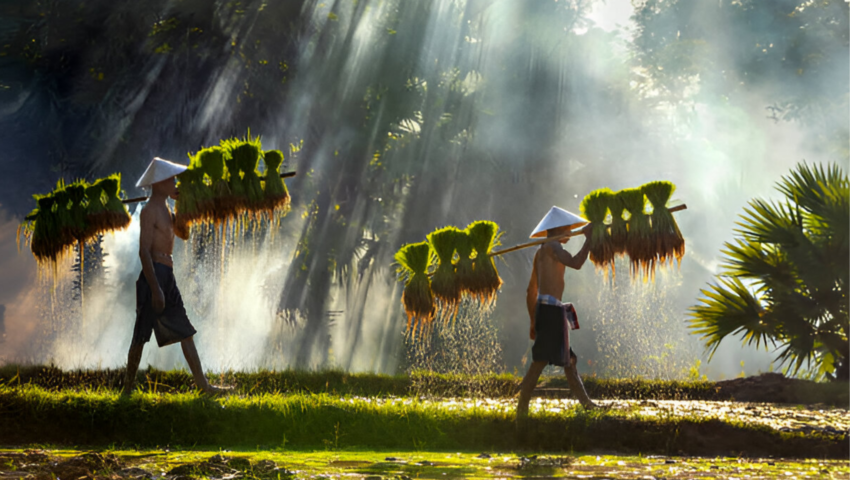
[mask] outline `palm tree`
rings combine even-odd
[[[734,243],[725,243],[723,270],[716,283],[701,291],[700,304],[691,308],[690,329],[701,336],[713,356],[722,339],[729,335],[743,334],[743,344],[760,346],[771,344],[778,353],[777,359],[796,375],[804,364],[819,378],[850,380],[850,345],[848,341],[848,268],[850,261],[848,238],[850,231],[850,188],[847,177],[837,165],[821,166],[800,164],[776,185],[785,198],[777,203],[754,198],[741,216]]]

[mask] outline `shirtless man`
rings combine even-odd
[[[527,291],[527,304],[530,321],[530,339],[535,341],[532,351],[532,363],[523,379],[517,409],[517,419],[521,421],[527,417],[531,394],[544,368],[550,364],[563,366],[572,393],[585,408],[597,408],[587,395],[577,371],[577,358],[570,347],[569,330],[578,328],[578,324],[574,317],[570,318],[561,300],[565,284],[564,280],[565,266],[579,270],[586,261],[589,250],[590,224],[582,230],[586,238],[584,245],[576,255],[572,255],[563,248],[562,244],[567,242],[569,238],[545,242],[535,254],[533,268]],[[533,232],[532,237],[544,236],[552,238],[568,233],[571,229],[587,223],[585,219],[557,207],[553,207]]]
[[[136,320],[133,337],[128,356],[124,392],[129,394],[133,389],[144,346],[154,331],[159,348],[179,341],[194,378],[196,386],[206,393],[217,394],[225,390],[210,385],[205,376],[193,339],[196,331],[188,319],[173,272],[172,250],[175,236],[172,215],[166,202],[168,198],[176,199],[178,195],[175,176],[187,169],[183,166],[155,158],[138,182],[136,187],[151,187],[151,194],[140,215],[140,247],[139,254],[143,270],[136,284]]]

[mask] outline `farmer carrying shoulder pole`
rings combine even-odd
[[[531,394],[543,369],[550,364],[563,366],[572,393],[586,409],[597,407],[587,395],[577,371],[577,358],[570,347],[569,330],[579,328],[576,314],[572,304],[562,304],[561,299],[565,284],[564,280],[565,266],[579,270],[587,260],[590,242],[586,240],[580,251],[574,257],[561,246],[570,239],[566,237],[559,241],[555,240],[544,243],[535,254],[533,268],[527,292],[527,305],[531,323],[530,338],[535,342],[532,348],[532,363],[523,379],[517,409],[517,420],[527,418]],[[540,237],[554,238],[567,233],[572,229],[588,224],[587,220],[558,207],[552,207],[531,234],[531,238]],[[587,240],[591,236],[590,224],[582,230]]]
[[[132,341],[129,351],[124,391],[129,394],[133,389],[137,372],[144,346],[155,331],[158,347],[179,342],[198,388],[209,394],[221,393],[225,390],[210,385],[205,376],[193,339],[196,331],[187,317],[180,292],[177,287],[173,271],[172,250],[175,236],[173,218],[166,201],[169,197],[174,199],[178,197],[175,177],[188,168],[159,158],[154,158],[138,182],[136,187],[151,187],[151,195],[140,215],[140,246],[139,253],[142,266],[142,271],[136,283],[136,319]]]

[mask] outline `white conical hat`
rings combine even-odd
[[[187,170],[187,166],[177,164],[161,158],[155,157],[151,162],[135,186],[139,188],[150,186],[155,183],[171,178]]]
[[[547,237],[547,230],[564,226],[579,227],[583,226],[589,223],[586,219],[554,205],[543,219],[539,223],[535,228],[529,238],[543,237]]]

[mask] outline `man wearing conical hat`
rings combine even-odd
[[[142,266],[142,271],[136,283],[136,321],[128,359],[124,390],[126,394],[132,391],[144,346],[155,332],[158,347],[162,347],[179,342],[198,388],[207,393],[215,394],[225,391],[209,384],[204,374],[193,339],[196,332],[188,318],[174,277],[172,254],[175,233],[172,214],[166,202],[168,198],[177,199],[176,177],[188,167],[155,157],[135,186],[142,188],[151,188],[151,194],[140,214],[140,246],[139,253]]]
[[[532,350],[532,363],[523,379],[517,409],[517,419],[522,422],[527,416],[530,397],[540,375],[547,365],[563,366],[572,393],[586,409],[597,407],[587,395],[577,371],[577,358],[570,346],[570,330],[578,329],[578,319],[572,304],[564,304],[561,300],[565,285],[564,276],[566,266],[578,270],[584,265],[589,253],[589,237],[591,233],[589,222],[579,216],[558,207],[553,206],[531,234],[531,238],[544,237],[553,239],[541,245],[535,255],[532,272],[527,292],[527,305],[531,323],[530,338],[535,341]],[[554,239],[582,225],[586,240],[579,252],[573,256],[561,246],[570,238]]]

